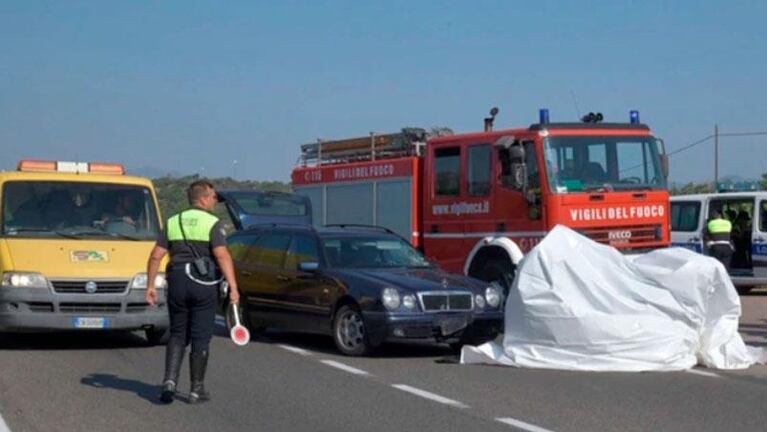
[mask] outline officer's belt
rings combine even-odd
[[[732,247],[732,245],[730,241],[723,240],[719,240],[717,241],[709,241],[705,244],[708,246],[719,245],[727,245],[731,247]]]

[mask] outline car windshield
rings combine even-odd
[[[2,234],[7,237],[42,238],[95,239],[156,240],[158,233],[158,216],[152,195],[149,188],[138,186],[98,183],[75,182],[33,181],[9,181],[4,184],[2,198]]]
[[[555,193],[621,190],[644,190],[665,189],[666,185],[661,166],[657,142],[653,137],[630,137],[589,136],[585,137],[558,136],[545,139],[545,158],[550,188]]]
[[[388,268],[397,267],[420,268],[431,267],[430,263],[424,256],[405,241],[393,236],[340,236],[336,237],[326,237],[322,239],[323,248],[330,267],[347,268]]]

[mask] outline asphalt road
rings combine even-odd
[[[11,431],[103,431],[107,430],[154,431],[410,431],[730,431],[767,431],[767,366],[756,366],[744,371],[728,372],[697,369],[692,372],[664,373],[586,373],[459,365],[455,356],[445,347],[422,345],[389,345],[372,358],[347,358],[337,354],[329,338],[271,333],[240,349],[227,340],[222,329],[214,340],[207,384],[215,399],[206,404],[191,406],[181,399],[168,407],[155,403],[163,365],[163,347],[145,347],[142,338],[133,334],[0,335],[0,414]],[[757,291],[743,298],[742,333],[749,344],[767,346],[767,291]],[[188,371],[182,371],[182,390],[188,391]]]

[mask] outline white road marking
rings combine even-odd
[[[722,376],[712,372],[708,372],[700,370],[694,369],[690,369],[685,371],[685,372],[698,375],[714,378],[722,378]]]
[[[321,363],[353,374],[360,375],[369,375],[369,373],[363,370],[352,367],[342,363],[331,360],[321,360]]]
[[[301,348],[295,347],[288,345],[281,344],[277,344],[277,346],[288,351],[304,356],[310,356],[313,354],[312,353],[308,351]]]
[[[512,418],[496,418],[496,421],[518,428],[524,430],[531,432],[552,432],[551,430],[547,429],[531,424]]]
[[[460,408],[470,408],[461,402],[444,397],[427,391],[416,388],[403,384],[393,384],[392,387],[424,398],[444,404],[454,406]]]
[[[11,432],[10,429],[5,422],[1,414],[0,417],[0,432]]]

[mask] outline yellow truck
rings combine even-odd
[[[145,178],[126,175],[122,164],[24,160],[19,163],[17,171],[0,172],[0,268],[0,332],[58,331],[63,330],[143,330],[150,345],[167,342],[169,324],[166,306],[165,277],[161,273],[157,281],[160,298],[157,306],[150,306],[144,300],[147,278],[145,271],[148,255],[161,229],[161,219],[152,182]]]

